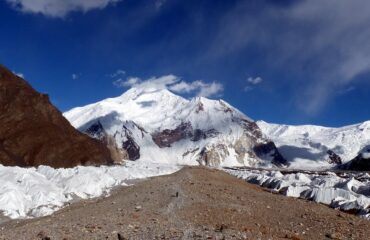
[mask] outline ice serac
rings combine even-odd
[[[113,162],[108,149],[98,141],[87,136],[74,129],[58,110],[51,104],[47,95],[39,93],[32,88],[28,83],[4,67],[0,65],[0,164],[8,166],[32,166],[47,165],[53,167],[71,167],[79,165],[92,165],[109,164]]]
[[[137,87],[129,90],[119,97],[106,99],[102,101],[82,107],[73,109],[63,114],[75,128],[106,143],[106,139],[113,139],[114,147],[122,152],[122,159],[195,165],[201,164],[211,166],[260,166],[285,165],[285,160],[276,149],[275,144],[264,136],[255,122],[223,100],[211,100],[200,96],[189,100],[176,95],[166,89],[160,89],[144,87]]]

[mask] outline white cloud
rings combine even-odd
[[[260,77],[248,77],[247,80],[247,84],[244,88],[243,90],[246,92],[252,91],[255,87],[255,86],[259,84],[264,80]]]
[[[208,97],[214,96],[218,96],[222,93],[224,89],[222,84],[221,83],[213,82],[209,84],[208,83],[203,85],[200,89],[200,90],[197,95],[199,96]]]
[[[130,77],[126,79],[120,78],[114,81],[113,84],[114,85],[117,87],[132,87],[140,83],[141,81],[141,79],[136,77]]]
[[[231,54],[236,54],[249,47],[256,46],[264,53],[266,62],[270,66],[280,68],[289,75],[288,84],[297,91],[293,93],[287,92],[289,98],[303,111],[311,115],[319,113],[331,99],[337,95],[339,90],[351,86],[353,82],[359,80],[358,76],[370,73],[370,29],[368,25],[370,21],[370,0],[303,0],[301,1],[292,1],[288,5],[272,4],[266,5],[265,1],[261,1],[261,10],[250,12],[250,3],[246,1],[240,1],[221,18],[219,31],[214,38],[206,55],[210,58],[223,58]],[[281,76],[275,82],[281,81]]]
[[[122,0],[6,0],[13,8],[19,11],[26,13],[42,14],[49,17],[62,18],[69,14],[70,12],[79,11],[86,13],[87,12],[94,9],[102,9],[106,7],[110,4],[114,4]]]
[[[247,80],[247,82],[251,84],[256,85],[262,82],[264,80],[260,77],[254,77],[256,78],[249,77]]]
[[[170,86],[170,90],[175,91],[173,92],[185,93],[189,93],[204,86],[208,84],[206,84],[199,80],[198,80],[190,83],[188,83],[184,81],[179,82],[174,85]]]
[[[223,92],[223,85],[220,83],[214,82],[210,83],[206,83],[200,80],[199,80],[188,83],[184,81],[182,81],[171,86],[169,86],[169,89],[175,92],[180,93],[189,93],[196,92],[196,95],[205,97],[216,96]]]
[[[223,85],[217,82],[207,83],[200,80],[195,81],[191,82],[187,82],[182,80],[178,77],[172,74],[159,77],[153,77],[145,80],[135,77],[129,77],[125,79],[120,78],[114,81],[113,84],[118,87],[131,87],[160,90],[161,89],[167,89],[176,93],[183,94],[193,94],[198,96],[209,97],[220,95],[223,91]]]

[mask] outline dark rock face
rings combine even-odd
[[[204,148],[203,148],[199,154],[198,162],[201,165],[216,167],[220,165],[222,161],[222,159],[226,157],[229,153],[227,149],[226,145],[222,144],[218,144],[214,146],[213,145],[210,149]]]
[[[74,129],[56,108],[51,104],[47,95],[36,92],[28,83],[5,68],[0,65],[0,163],[9,166],[21,166],[25,167],[32,166],[47,165],[53,167],[73,167],[79,165],[91,165],[110,164],[113,162],[109,150],[102,144],[98,141],[87,136]]]
[[[275,143],[271,141],[266,142],[268,143],[257,144],[253,149],[255,153],[259,158],[272,157],[272,163],[279,167],[287,165],[287,161],[283,157],[277,149]]]
[[[116,132],[113,136],[108,134],[99,120],[105,121],[103,117],[88,123],[92,124],[86,128],[79,129],[84,133],[88,135],[93,138],[97,139],[106,145],[110,151],[113,158],[117,163],[122,162],[122,160],[130,160],[134,161],[140,158],[140,147],[135,141],[133,134],[129,128],[135,128],[139,130],[141,137],[143,137],[147,133],[143,128],[131,121],[127,121],[123,124],[122,128],[122,132]],[[120,143],[118,147],[115,137],[116,138],[118,133],[120,135],[120,139],[126,139]],[[107,116],[104,118],[110,118],[112,116]]]
[[[262,139],[263,137],[262,131],[261,131],[256,122],[245,120],[247,119],[234,119],[234,121],[240,122],[244,129],[247,134],[256,140],[258,139]]]
[[[367,158],[369,157],[364,155],[370,155],[370,146],[368,146],[363,149],[360,152],[354,159],[346,163],[339,166],[338,165],[338,169],[344,170],[361,171],[370,171],[370,158]]]
[[[211,129],[204,131],[200,129],[197,129],[193,130],[193,128],[190,122],[186,122],[188,123],[183,123],[178,126],[174,129],[173,130],[167,129],[166,129],[161,132],[159,132],[152,134],[152,138],[153,140],[160,148],[169,147],[174,143],[184,139],[189,139],[192,141],[198,141],[202,139],[211,138],[217,135],[219,133],[213,129]]]
[[[91,137],[95,138],[104,142],[107,135],[100,121],[98,121],[92,125],[87,129],[86,129],[85,133]]]
[[[84,131],[84,133],[93,138],[97,139],[106,145],[109,150],[112,157],[115,162],[119,163],[123,159],[124,159],[126,154],[120,149],[118,148],[114,138],[106,133],[106,132],[100,121],[98,119],[98,121],[94,123]]]
[[[219,134],[216,130],[212,129],[204,131],[199,129],[195,129],[191,134],[192,135],[190,139],[192,141],[196,142],[203,139],[212,138]]]
[[[134,140],[130,131],[127,127],[123,126],[124,130],[125,136],[127,140],[122,143],[122,149],[126,150],[128,155],[128,159],[131,160],[136,160],[140,158],[140,147]]]
[[[258,157],[262,159],[270,158],[272,159],[272,163],[279,167],[286,166],[288,163],[286,159],[281,155],[276,146],[274,142],[264,138],[262,132],[256,123],[256,122],[249,121],[244,119],[235,119],[235,121],[240,121],[244,129],[244,134],[251,138],[253,142],[254,141],[252,150],[253,150],[252,154],[254,154]],[[246,149],[248,154],[251,155],[250,150]]]
[[[334,151],[330,150],[328,150],[327,153],[329,156],[329,160],[327,161],[331,164],[335,164],[339,165],[342,164],[342,160],[340,156],[335,153]]]
[[[200,102],[197,104],[196,113],[198,113],[204,111],[204,106],[202,102]]]
[[[182,123],[174,129],[173,130],[167,129],[166,129],[161,132],[156,133],[152,134],[152,138],[155,143],[160,147],[162,148],[167,147],[171,147],[171,143],[172,144],[183,139],[184,139],[188,138],[192,136],[192,131],[193,131],[192,127],[190,123]]]

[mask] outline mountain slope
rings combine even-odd
[[[106,164],[113,163],[108,149],[103,145],[97,141],[75,130],[56,108],[49,101],[48,96],[37,92],[25,81],[0,65],[0,164],[11,166],[29,166],[48,165],[54,167],[72,167],[77,165]]]
[[[64,114],[74,127],[104,142],[112,149],[116,149],[123,159],[153,161],[166,163],[193,164],[202,164],[212,166],[239,166],[270,165],[274,163],[278,165],[284,164],[284,160],[276,149],[274,143],[263,137],[261,132],[255,122],[222,100],[214,100],[198,97],[188,100],[176,95],[165,89],[159,89],[144,87],[137,87],[129,90],[119,97],[108,99],[82,107],[72,109]]]
[[[335,156],[339,157],[343,163],[347,163],[370,146],[370,121],[358,124],[337,128],[330,128],[310,125],[294,126],[267,123],[263,121],[258,121],[257,123],[263,133],[273,140],[277,146],[281,154],[286,158],[293,168],[303,168],[332,167],[334,166],[328,162],[333,162]]]

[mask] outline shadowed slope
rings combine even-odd
[[[51,104],[47,95],[36,92],[28,83],[8,70],[4,67],[0,65],[0,164],[11,166],[29,166],[48,165],[54,167],[72,167],[77,165],[110,164],[112,160],[108,149],[97,141],[88,137],[75,130],[56,108]]]

